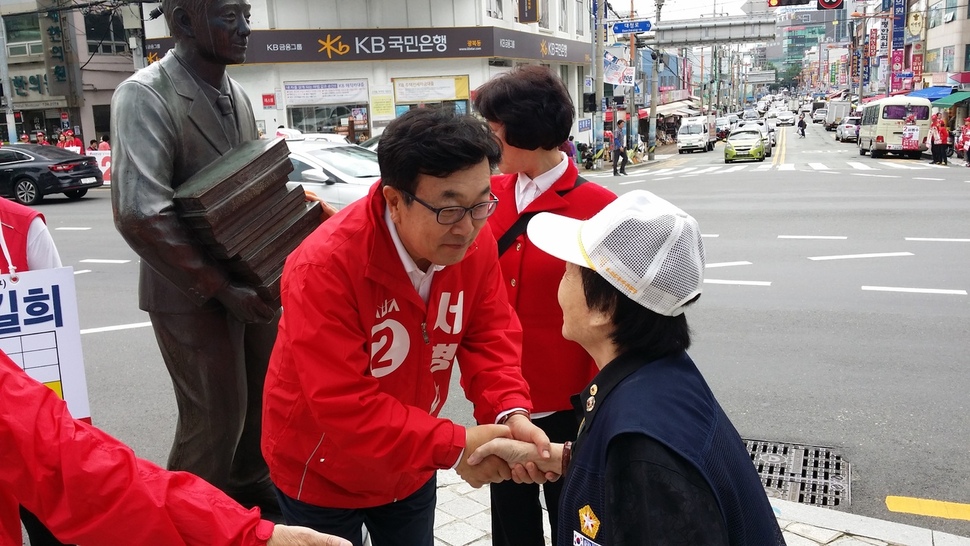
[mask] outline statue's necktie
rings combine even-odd
[[[231,146],[236,146],[239,142],[239,137],[235,118],[231,100],[228,95],[220,95],[216,101],[216,104],[222,115],[222,124]]]

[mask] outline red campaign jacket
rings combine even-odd
[[[4,354],[0,353],[0,513],[0,545],[22,544],[18,503],[39,517],[60,541],[73,544],[106,546],[179,545],[208,546],[254,546],[266,544],[274,529],[272,522],[261,521],[258,509],[246,510],[217,489],[194,475],[182,472],[168,472],[147,461],[137,458],[127,446],[103,432],[71,417],[64,402],[51,390],[30,378]]]
[[[0,228],[17,271],[21,272],[28,271],[27,254],[27,247],[29,228],[34,218],[39,217],[44,220],[43,214],[5,199],[0,199]],[[0,274],[10,273],[6,258],[0,252]]]
[[[523,329],[523,349],[522,374],[529,385],[535,412],[571,410],[570,396],[583,390],[598,370],[592,359],[580,345],[562,338],[563,314],[558,302],[558,288],[566,263],[534,247],[524,232],[512,244],[500,259],[508,296],[520,319]],[[573,188],[578,172],[577,167],[570,161],[566,171],[553,185],[526,208],[523,213],[543,211],[586,220],[617,197],[608,189],[589,181],[561,197],[556,193]],[[492,191],[499,199],[498,209],[488,220],[496,239],[500,238],[519,218],[516,205],[515,186],[518,174],[496,175],[492,179]]]
[[[461,385],[474,405],[477,422],[492,423],[500,412],[517,407],[533,408],[520,369],[521,328],[502,288],[495,241],[486,224],[462,261],[435,273],[427,306],[421,299],[405,272],[384,220],[386,203],[377,183],[366,198],[351,204],[311,234],[286,260],[281,287],[283,313],[266,380],[264,393],[262,449],[274,483],[284,494],[306,503],[330,508],[360,508],[387,504],[411,495],[439,469],[453,467],[465,445],[465,428],[437,416],[446,400],[454,361],[461,366]]]

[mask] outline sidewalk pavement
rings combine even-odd
[[[788,546],[970,546],[970,539],[929,530],[850,514],[826,508],[810,506],[782,500],[770,499]],[[491,546],[489,486],[475,489],[466,483],[452,470],[440,470],[437,476],[437,505],[435,517],[435,546]],[[544,517],[546,544],[551,545],[549,525]]]

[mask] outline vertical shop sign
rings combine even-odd
[[[923,54],[913,54],[912,56],[911,65],[914,81],[918,82],[921,80],[923,72]]]
[[[876,57],[878,54],[878,29],[874,27],[875,28],[870,29],[870,35],[868,45],[868,57]]]
[[[893,49],[900,49],[904,48],[906,23],[906,0],[893,0],[893,18],[892,45]]]
[[[64,42],[67,38],[64,29],[68,27],[62,19],[61,0],[37,0],[38,6],[44,55],[48,93],[54,96],[70,96],[70,89],[68,73],[68,57]]]
[[[518,0],[518,22],[523,23],[535,23],[539,21],[539,11],[538,0]]]

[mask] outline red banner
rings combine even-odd
[[[913,54],[911,60],[911,66],[913,74],[913,79],[915,83],[921,80],[923,72],[923,54]]]
[[[878,28],[871,28],[870,33],[868,47],[868,57],[874,57],[877,55],[878,41]]]

